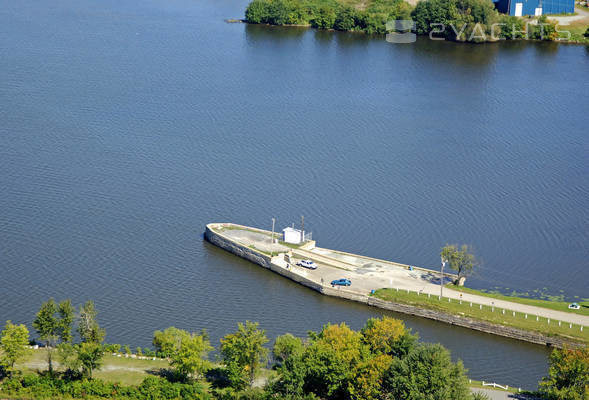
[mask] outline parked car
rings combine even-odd
[[[349,279],[345,278],[340,278],[342,279],[333,280],[331,283],[332,286],[338,285],[339,286],[349,286],[351,285],[351,281]]]
[[[580,309],[580,305],[577,303],[572,303],[567,307],[570,309],[578,310]]]
[[[317,265],[311,260],[301,260],[301,261],[297,263],[297,265],[305,268],[312,269],[312,270],[317,269]]]

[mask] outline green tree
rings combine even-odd
[[[279,336],[276,340],[272,350],[273,356],[275,361],[279,364],[284,363],[288,358],[302,355],[304,350],[304,346],[303,342],[300,338],[296,337],[289,333]]]
[[[394,359],[390,367],[386,372],[383,386],[392,398],[410,400],[465,400],[470,398],[468,382],[462,362],[452,363],[449,352],[442,346],[438,344],[423,344],[415,347],[404,359]]]
[[[238,323],[238,330],[234,333],[226,335],[221,341],[221,354],[228,373],[228,377],[234,388],[240,389],[246,386],[252,386],[256,375],[262,363],[266,360],[268,351],[264,346],[268,341],[264,330],[259,329],[259,324],[248,321],[244,324]]]
[[[366,400],[377,400],[384,399],[386,394],[383,386],[385,373],[393,361],[393,357],[385,354],[380,354],[359,364],[355,371],[353,377],[348,384],[348,389],[351,399]]]
[[[4,366],[9,373],[12,374],[14,370],[15,363],[21,361],[30,353],[30,349],[28,348],[29,340],[29,332],[25,325],[21,324],[19,325],[13,324],[10,320],[7,321],[4,329],[0,335],[0,365]]]
[[[163,331],[155,331],[152,343],[155,348],[157,355],[163,357],[168,358],[172,357],[174,353],[178,350],[183,339],[190,335],[188,332],[184,330],[176,328],[172,326],[172,327],[167,328]]]
[[[82,306],[80,306],[78,328],[78,332],[82,343],[75,346],[75,350],[84,375],[89,378],[92,378],[93,371],[100,368],[102,364],[102,359],[104,355],[104,349],[102,342],[106,334],[105,330],[100,327],[97,320],[97,311],[92,301],[88,301]]]
[[[554,349],[551,354],[549,360],[549,375],[543,379],[540,385],[540,390],[547,398],[557,400],[584,400],[589,399],[589,346],[578,349],[570,349],[566,347],[562,349]]]
[[[71,332],[74,315],[74,310],[70,300],[65,300],[59,303],[59,305],[55,303],[54,299],[50,298],[47,302],[43,303],[33,322],[33,326],[38,333],[41,340],[45,342],[47,353],[47,360],[50,374],[53,373],[52,357],[53,351],[60,340],[63,342],[70,342],[72,338]]]
[[[101,343],[104,339],[106,333],[104,329],[100,328],[97,319],[97,313],[93,301],[88,300],[83,306],[80,306],[79,315],[78,333],[82,342],[95,343]]]
[[[458,282],[462,278],[472,273],[473,269],[478,265],[477,261],[472,253],[472,249],[464,243],[459,249],[457,245],[447,245],[443,247],[440,254],[442,259],[448,263],[451,269],[457,272],[458,276]]]
[[[337,11],[337,15],[333,25],[334,29],[342,31],[349,31],[353,30],[356,24],[356,14],[355,10],[351,7],[342,7]]]
[[[78,357],[77,346],[75,346],[70,343],[65,342],[58,345],[57,348],[57,356],[60,363],[66,370],[66,374],[70,376],[78,374],[81,367],[81,363]]]
[[[450,40],[467,41],[485,41],[492,40],[491,33],[491,26],[500,19],[499,15],[493,4],[490,0],[426,0],[418,2],[412,13],[412,18],[416,23],[417,33],[425,35],[431,32],[437,32],[436,35]]]
[[[250,23],[254,23],[258,24],[267,22],[269,17],[268,2],[263,0],[253,0],[247,7],[245,13],[245,19]]]
[[[326,5],[323,5],[319,7],[317,12],[314,17],[311,21],[311,25],[316,28],[321,29],[333,29],[336,18],[336,12],[334,8]]]
[[[186,380],[192,377],[198,378],[205,374],[210,369],[211,365],[207,358],[209,353],[214,348],[211,346],[206,332],[200,335],[194,334],[188,334],[183,335],[178,348],[174,351],[171,357],[171,366]]]
[[[405,357],[414,346],[418,339],[416,335],[412,335],[409,330],[405,327],[403,321],[385,316],[380,319],[372,318],[367,321],[361,332],[364,341],[369,347],[373,354],[385,354],[397,357]]]
[[[76,345],[76,350],[78,359],[82,367],[83,373],[87,378],[92,378],[93,371],[100,368],[102,364],[102,359],[104,355],[103,347],[99,343],[91,342],[83,342],[80,344]]]
[[[556,23],[552,21],[548,20],[547,15],[542,15],[538,20],[536,25],[530,25],[530,34],[531,38],[538,40],[551,41],[555,40],[558,36],[558,32],[556,30]]]
[[[276,378],[269,383],[268,389],[271,394],[283,396],[286,399],[300,399],[304,397],[303,387],[306,371],[306,369],[302,360],[302,356],[305,350],[305,345],[301,339],[296,337],[288,333],[277,338],[272,350],[273,356],[276,363],[276,368],[277,374]]]
[[[346,398],[348,389],[347,382],[353,377],[356,367],[370,356],[368,346],[363,344],[361,334],[350,329],[346,324],[342,323],[338,325],[325,325],[320,333],[311,333],[311,344],[306,348],[303,358],[306,370],[306,374],[304,388],[305,392],[310,392],[322,398],[335,399]]]

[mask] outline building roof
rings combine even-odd
[[[290,227],[288,227],[283,229],[283,232],[293,232],[300,233],[301,231],[297,229]]]

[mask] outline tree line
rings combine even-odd
[[[433,38],[469,42],[483,42],[499,40],[513,40],[525,38],[539,40],[555,40],[558,36],[555,23],[551,22],[543,15],[536,24],[528,24],[520,18],[498,13],[491,0],[422,0],[414,7],[402,0],[368,0],[359,7],[337,0],[254,0],[246,7],[245,18],[247,22],[257,24],[286,25],[305,25],[320,29],[364,32],[370,34],[384,34],[390,31],[386,24],[396,20],[413,20],[415,24],[415,33],[422,35],[429,35]]]
[[[13,397],[44,398],[187,399],[225,399],[344,400],[351,399],[380,400],[405,399],[458,400],[485,399],[484,395],[470,393],[467,372],[460,361],[453,362],[448,351],[442,345],[423,343],[399,320],[390,317],[370,318],[358,332],[344,324],[327,324],[318,332],[310,331],[306,339],[289,334],[279,336],[271,348],[267,347],[269,340],[257,322],[239,323],[236,331],[223,337],[220,341],[218,362],[211,362],[209,355],[214,350],[206,331],[191,332],[173,327],[154,332],[152,352],[168,360],[170,367],[155,376],[149,376],[138,386],[127,386],[95,379],[93,372],[102,367],[104,354],[122,346],[103,344],[106,331],[99,326],[94,303],[90,301],[79,307],[78,313],[69,299],[58,303],[51,299],[42,305],[31,325],[45,345],[47,369],[36,374],[24,373],[16,367],[31,353],[28,327],[7,322],[0,336],[0,393]],[[582,349],[557,349],[551,354],[549,375],[540,384],[539,393],[549,399],[572,400],[588,399],[589,390],[589,347]],[[260,379],[261,370],[271,371],[269,379]],[[74,323],[79,339],[74,340]],[[59,362],[59,369],[54,366],[54,358]]]

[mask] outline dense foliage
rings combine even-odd
[[[414,9],[404,0],[368,0],[361,2],[350,0],[253,0],[246,9],[245,16],[248,23],[262,23],[276,25],[301,25],[310,26],[320,29],[331,29],[343,31],[357,31],[373,34],[383,34],[388,33],[387,22],[412,19],[415,23],[415,31],[421,35],[429,35],[433,38],[458,41],[479,42],[520,39],[525,38],[537,40],[554,40],[558,35],[555,24],[548,21],[544,15],[534,24],[527,24],[520,18],[499,14],[491,0],[420,0]]]
[[[308,25],[321,29],[332,29],[344,31],[360,31],[368,33],[386,33],[386,21],[409,18],[412,6],[401,0],[374,0],[363,3],[362,7],[357,7],[335,0],[253,0],[246,9],[245,17],[249,23],[265,23],[275,25]]]
[[[323,399],[416,399],[448,400],[471,399],[463,364],[452,362],[448,351],[440,345],[417,344],[417,337],[409,332],[401,321],[386,317],[381,319],[370,319],[361,331],[354,331],[343,323],[339,325],[327,325],[318,333],[311,332],[308,343],[290,336],[283,336],[277,339],[273,353],[281,361],[277,367],[278,377],[268,386],[269,393],[295,398],[313,395]]]
[[[58,304],[51,300],[44,303],[35,320],[35,327],[41,337],[57,344],[60,369],[31,374],[15,368],[15,364],[23,361],[29,351],[27,327],[8,322],[0,335],[0,394],[15,398],[151,399],[286,400],[423,400],[466,400],[485,399],[484,395],[470,393],[466,371],[460,361],[452,362],[449,351],[439,344],[423,344],[399,320],[387,317],[369,319],[360,331],[353,330],[344,323],[324,326],[320,332],[309,332],[307,340],[288,334],[278,337],[272,349],[274,373],[269,379],[256,380],[267,361],[266,334],[257,323],[238,324],[238,330],[222,338],[220,349],[222,363],[216,366],[207,359],[212,348],[205,330],[198,334],[171,327],[154,333],[153,343],[158,353],[169,360],[169,368],[148,371],[156,376],[148,376],[138,386],[127,386],[92,378],[92,372],[101,367],[103,352],[119,352],[121,345],[105,345],[101,343],[106,333],[98,324],[93,303],[89,302],[80,308],[78,326],[80,342],[75,344],[71,332],[73,309],[69,300]],[[540,393],[549,399],[568,400],[584,400],[589,398],[589,347],[582,349],[555,349],[551,355],[549,375],[540,383]],[[126,352],[131,353],[129,346],[124,346]],[[138,347],[137,356],[144,352]],[[150,348],[144,351],[156,354]]]
[[[543,379],[540,385],[540,390],[548,399],[561,400],[584,400],[589,399],[589,346],[581,349],[555,349],[550,356],[550,361],[549,376]]]
[[[147,399],[151,400],[184,399],[211,399],[200,383],[183,384],[170,382],[162,378],[154,377],[148,377],[138,386],[124,386],[95,379],[73,380],[61,379],[54,377],[35,375],[27,375],[21,378],[14,378],[3,380],[1,386],[2,392],[14,396],[40,399],[69,397],[74,398],[98,398],[121,399]]]

